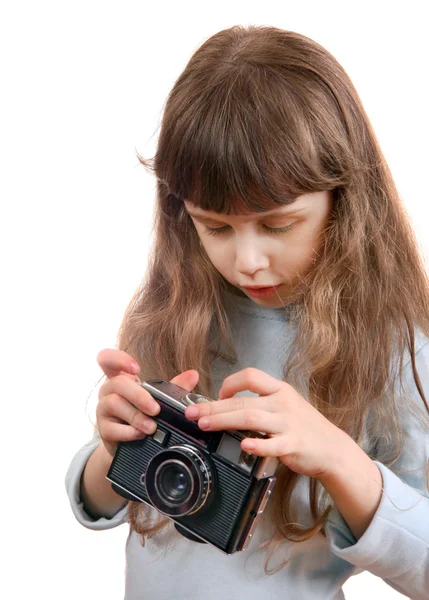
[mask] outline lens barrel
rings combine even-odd
[[[154,507],[161,512],[171,517],[178,517],[192,514],[200,510],[207,502],[213,490],[213,471],[208,460],[197,448],[187,445],[173,446],[155,455],[148,463],[145,476],[145,482],[147,494]]]

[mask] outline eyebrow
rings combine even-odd
[[[270,217],[281,216],[286,216],[297,213],[305,209],[307,207],[303,207],[299,208],[292,208],[292,210],[285,211],[284,208],[276,209],[272,211],[268,211],[264,213],[258,218],[254,219],[259,221]],[[193,211],[186,209],[189,215],[198,218],[216,221],[216,218],[208,215],[206,213],[198,212]],[[215,216],[221,216],[221,214],[217,215]]]

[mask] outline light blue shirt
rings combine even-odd
[[[342,587],[349,577],[367,571],[381,578],[395,590],[415,600],[429,600],[429,494],[426,474],[429,458],[429,434],[414,417],[403,417],[404,448],[393,470],[375,459],[383,479],[384,491],[380,503],[367,529],[358,541],[335,506],[329,515],[326,527],[326,538],[319,533],[307,542],[293,543],[286,540],[273,557],[269,566],[274,567],[293,553],[290,562],[274,575],[264,574],[266,554],[257,548],[260,542],[271,537],[273,531],[265,512],[247,551],[227,556],[211,545],[193,542],[179,535],[170,523],[166,529],[142,546],[138,535],[132,531],[126,542],[125,600],[157,600],[168,598],[179,600],[232,600],[238,598],[249,600],[313,600],[338,600],[344,598]],[[212,363],[215,398],[225,377],[247,367],[255,367],[281,380],[288,346],[296,333],[285,310],[260,307],[247,298],[233,297],[233,303],[228,309],[239,361],[233,366],[221,360]],[[127,505],[113,516],[94,519],[85,511],[80,495],[80,479],[87,460],[101,441],[96,437],[85,444],[74,456],[68,469],[65,482],[72,510],[78,522],[89,529],[98,530],[110,529],[127,522]],[[416,329],[416,363],[425,396],[429,401],[429,340]],[[292,496],[300,521],[305,527],[313,524],[308,501],[309,477],[301,476]],[[414,382],[410,359],[407,355],[403,370],[403,381],[412,398],[420,407],[423,403]],[[245,390],[238,395],[257,395]],[[363,444],[363,448],[368,454],[370,449]]]

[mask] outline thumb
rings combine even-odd
[[[199,380],[199,375],[198,371],[194,370],[188,370],[178,375],[171,380],[171,382],[183,388],[189,392],[191,392],[197,384]]]

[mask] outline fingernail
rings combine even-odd
[[[210,425],[210,420],[207,418],[201,418],[198,424],[201,429],[207,429]]]
[[[255,442],[248,440],[250,439],[247,439],[243,440],[244,449],[249,452],[255,449],[256,447],[256,446]]]
[[[158,403],[154,402],[149,404],[149,409],[147,409],[151,412],[149,414],[153,416],[156,416],[160,411],[160,406]]]
[[[151,435],[152,434],[156,431],[157,427],[156,423],[151,419],[145,419],[144,422],[144,428],[147,434]]]
[[[198,407],[194,406],[191,406],[186,409],[186,416],[190,418],[198,417],[199,411]]]
[[[133,362],[132,364],[131,362],[131,371],[136,374],[137,373],[140,371],[140,367],[137,363]]]

